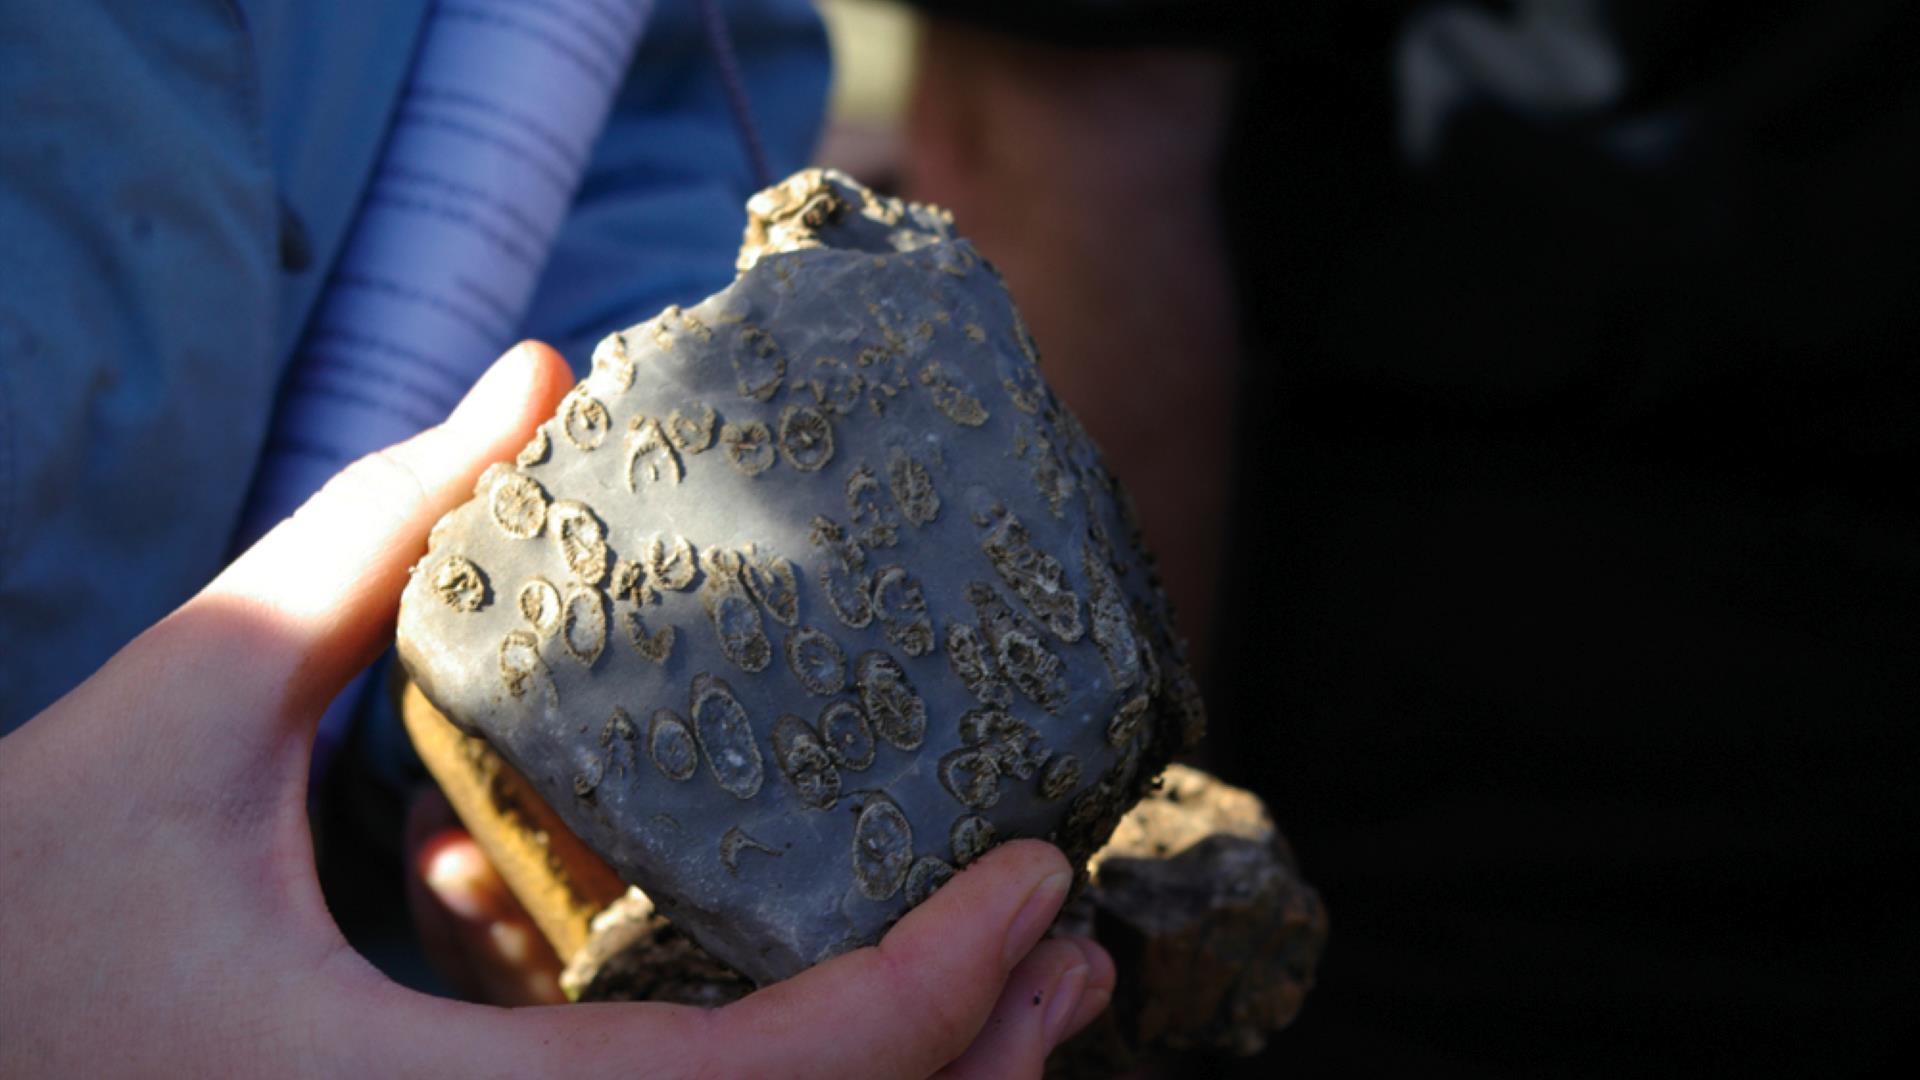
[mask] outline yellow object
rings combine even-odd
[[[603,860],[588,849],[565,825],[525,779],[481,739],[458,731],[409,680],[401,694],[401,714],[410,739],[453,809],[563,962],[573,957],[589,938],[591,919],[627,891],[626,886]]]

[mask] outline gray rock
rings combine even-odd
[[[1034,346],[997,277],[940,211],[877,197],[836,172],[807,171],[754,197],[738,280],[694,309],[674,309],[600,343],[592,370],[515,462],[492,467],[469,502],[439,522],[401,603],[399,654],[425,693],[454,723],[483,736],[532,781],[573,830],[707,951],[762,984],[868,942],[994,841],[1047,837],[1084,862],[1170,756],[1197,738],[1205,721],[1138,531],[1097,450],[1040,378]]]

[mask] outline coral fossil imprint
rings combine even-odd
[[[535,784],[573,830],[710,952],[762,984],[878,938],[893,921],[998,840],[1044,836],[1083,862],[1171,755],[1199,736],[1204,717],[1136,527],[1096,448],[1040,378],[1035,347],[997,276],[939,210],[879,197],[836,172],[806,171],[754,197],[735,283],[692,309],[673,309],[600,343],[586,377],[515,461],[490,467],[469,502],[441,520],[403,598],[398,642],[405,665],[434,704],[459,726],[484,737]]]

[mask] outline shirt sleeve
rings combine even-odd
[[[263,151],[247,34],[231,3],[184,0],[157,5],[6,4],[0,12],[0,306],[0,688],[0,733],[25,720],[93,671],[116,649],[190,595],[220,564],[269,414],[277,368],[271,361],[279,221],[270,166]]]
[[[729,283],[745,223],[744,202],[759,188],[697,3],[659,3],[592,159],[570,216],[561,232],[523,326],[526,335],[552,342],[577,369],[584,370],[596,340],[654,315],[668,304],[696,302]],[[752,119],[776,180],[806,164],[819,135],[829,76],[826,35],[817,15],[805,0],[737,0],[722,5]]]
[[[670,303],[694,304],[729,283],[745,224],[744,203],[759,186],[696,2],[658,4],[571,210],[553,249],[521,332],[552,344],[583,373],[595,343],[605,335],[650,318]],[[821,129],[829,75],[827,41],[819,18],[806,0],[736,0],[723,8],[755,128],[776,179],[807,164]],[[354,766],[390,789],[403,790],[421,775],[390,694],[373,694],[360,724]]]

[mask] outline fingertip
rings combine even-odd
[[[533,339],[526,339],[517,344],[513,350],[533,367],[536,388],[555,400],[566,390],[571,389],[576,381],[572,368],[561,354],[545,342]]]
[[[818,1055],[784,1062],[785,1074],[835,1076],[851,1069],[865,1076],[924,1076],[965,1052],[1002,996],[1011,969],[1022,962],[1056,916],[1072,878],[1071,866],[1057,849],[1039,841],[1015,841],[990,852],[959,873],[894,926],[877,947],[856,950],[757,992],[721,1011],[723,1025],[746,1038],[728,1040],[729,1063],[748,1074],[766,1063],[758,1045],[777,1045],[795,1033],[833,1027],[841,1037],[831,1046],[817,1046]],[[1061,946],[1071,964],[1090,969],[1071,946]],[[903,1011],[917,1017],[911,1026],[897,1023]]]
[[[1050,845],[1040,845],[1035,849],[1036,841],[1022,841],[1022,849],[1007,858],[1022,873],[1026,888],[1024,898],[1006,926],[1003,936],[1001,966],[1003,971],[1010,971],[1039,941],[1053,923],[1065,901],[1072,882],[1072,870],[1063,855]]]
[[[491,865],[469,835],[456,829],[447,829],[433,835],[422,844],[416,855],[416,871],[436,901],[457,919],[474,924],[484,924],[501,916],[499,880]]]
[[[576,382],[572,368],[561,354],[547,343],[533,339],[526,339],[515,345],[512,351],[532,366],[534,386],[540,399],[555,401]]]
[[[1038,942],[1055,919],[1072,882],[1072,868],[1058,848],[1038,840],[1015,840],[996,848],[969,865],[895,925],[880,944],[888,954],[939,951],[941,942],[951,941],[956,927],[970,926],[995,938],[996,977],[1003,978]]]
[[[1059,939],[1069,942],[1079,949],[1089,966],[1088,986],[1090,990],[1098,988],[1110,992],[1117,983],[1117,967],[1109,952],[1091,937],[1070,936]]]
[[[989,868],[994,873],[1018,874],[1029,877],[1034,883],[1062,872],[1071,873],[1072,867],[1062,852],[1052,844],[1036,839],[1018,839],[1006,842],[992,849],[962,871],[963,874]]]
[[[1088,971],[1080,998],[1073,1014],[1054,1039],[1055,1046],[1075,1036],[1109,1007],[1117,982],[1117,968],[1110,954],[1091,938],[1072,937],[1060,940],[1069,942],[1079,950]]]
[[[1071,866],[1057,848],[1038,840],[1015,840],[995,848],[962,869],[926,901],[907,914],[887,936],[917,933],[921,927],[937,928],[950,924],[955,917],[976,918],[983,908],[1001,907],[1005,916],[1010,916],[1024,908],[1024,899],[1033,895],[1040,886],[1071,879]]]
[[[520,429],[550,410],[571,380],[571,372],[561,356],[550,345],[527,339],[509,349],[491,365],[460,402],[447,421],[450,427],[488,437],[496,436],[504,429]]]
[[[1086,1025],[1104,1004],[1109,991],[1095,987],[1095,963],[1076,938],[1045,940],[1031,950],[1012,971],[978,1037],[940,1075],[945,1080],[1041,1075],[1049,1051]]]

